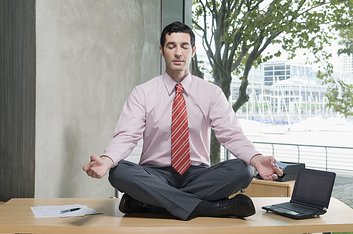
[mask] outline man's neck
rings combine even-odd
[[[189,71],[185,72],[177,72],[175,71],[173,72],[167,69],[166,70],[167,74],[177,82],[179,83],[180,82],[189,74]]]

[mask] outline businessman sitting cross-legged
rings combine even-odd
[[[276,160],[270,156],[264,157],[256,150],[251,142],[244,136],[239,121],[220,88],[190,74],[189,67],[190,62],[196,51],[194,34],[188,26],[179,22],[175,22],[165,27],[161,35],[159,49],[166,62],[166,70],[163,74],[135,87],[131,93],[124,106],[115,131],[114,137],[102,156],[91,155],[91,161],[82,168],[90,177],[101,178],[109,171],[109,180],[113,187],[125,193],[121,200],[119,210],[125,213],[138,213],[153,212],[161,208],[165,209],[175,216],[183,220],[187,220],[197,216],[210,216],[215,217],[228,216],[247,217],[256,213],[251,198],[241,194],[229,199],[230,195],[248,186],[253,177],[253,165],[265,180],[273,180],[284,173],[275,165]],[[210,167],[210,135],[212,127],[219,142],[238,159],[228,160]],[[143,138],[143,148],[139,164],[134,163],[124,160],[131,152],[141,138]]]

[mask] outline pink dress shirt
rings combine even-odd
[[[178,83],[166,73],[134,88],[124,106],[114,133],[114,137],[109,145],[105,150],[103,155],[110,157],[114,162],[114,166],[129,155],[139,140],[143,137],[143,148],[139,165],[171,166],[171,119],[172,105],[175,94],[175,85]],[[191,164],[196,165],[205,164],[210,165],[210,157],[209,159],[211,127],[215,132],[216,136],[220,143],[234,155],[248,164],[253,156],[259,153],[245,136],[242,131],[239,121],[230,104],[226,99],[221,89],[217,86],[207,82],[190,74],[181,82],[184,88],[184,98],[186,103],[189,125]]]

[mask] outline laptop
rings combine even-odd
[[[301,219],[317,217],[325,213],[329,205],[336,174],[333,172],[322,171],[304,168],[300,168],[297,175],[291,199],[289,202],[282,203],[271,205],[261,207],[269,212],[277,214],[295,219]]]

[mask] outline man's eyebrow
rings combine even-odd
[[[175,45],[177,43],[173,42],[168,42],[166,45],[166,46],[171,45]]]
[[[167,46],[170,45],[174,45],[177,43],[173,42],[169,42],[165,45]],[[190,45],[190,43],[186,42],[184,42],[180,44],[184,45]]]

